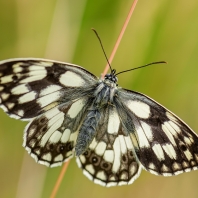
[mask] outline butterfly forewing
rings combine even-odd
[[[168,176],[175,175],[197,169],[198,167],[198,138],[196,134],[181,120],[177,117],[171,112],[148,97],[142,94],[127,90],[123,90],[121,95],[123,100],[122,101],[126,108],[125,111],[129,112],[128,115],[133,122],[135,129],[130,131],[131,139],[135,149],[136,154],[139,160],[145,169],[149,171],[154,174]]]
[[[95,76],[82,68],[78,66],[65,63],[57,62],[49,60],[35,59],[12,59],[0,62],[0,89],[1,107],[11,116],[18,119],[29,119],[43,113],[47,110],[56,106],[66,97],[70,96],[70,100],[75,100],[76,95],[74,93],[74,88],[86,87],[91,85],[95,82],[96,78]]]

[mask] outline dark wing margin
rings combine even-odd
[[[73,99],[72,94],[74,90],[83,87],[92,85],[96,82],[97,78],[92,74],[86,70],[79,66],[70,64],[69,63],[59,62],[45,59],[23,58],[18,59],[9,59],[4,61],[0,61],[0,98],[1,108],[8,114],[12,117],[19,119],[28,120],[58,105],[63,95],[71,95],[71,100]]]
[[[116,98],[118,108],[119,113],[122,113],[123,111],[127,112],[126,118],[122,120],[123,124],[127,126],[135,151],[137,157],[145,169],[153,174],[167,176],[177,175],[184,172],[188,172],[192,170],[198,170],[198,136],[191,128],[175,115],[164,107],[148,97],[142,94],[136,92],[123,89],[120,89],[118,93],[118,97]],[[131,127],[127,121],[128,120],[133,123]]]
[[[141,171],[141,165],[137,160],[133,152],[133,146],[129,135],[126,135],[125,129],[123,127],[115,107],[109,105],[106,109],[101,107],[101,114],[97,130],[96,135],[86,152],[78,157],[77,158],[77,162],[78,166],[82,169],[84,174],[91,180],[95,183],[107,187],[121,185],[127,185],[132,183],[139,175]]]

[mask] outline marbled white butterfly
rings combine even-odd
[[[72,157],[76,156],[78,166],[82,169],[84,174],[94,182],[104,186],[111,186],[131,184],[139,175],[142,168],[156,175],[170,176],[198,169],[198,136],[181,120],[171,112],[150,98],[140,93],[124,89],[117,86],[117,77],[114,69],[102,79],[99,79],[91,73],[79,66],[67,63],[43,59],[24,58],[26,59],[11,59],[0,62],[0,89],[1,107],[9,116],[18,119],[30,121],[25,130],[24,135],[24,141],[23,145],[31,156],[39,163],[52,167],[58,166]]]

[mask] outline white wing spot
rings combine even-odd
[[[40,145],[44,147],[46,143],[51,136],[61,125],[64,119],[64,113],[60,112],[60,113],[53,117],[50,121],[48,126],[48,130],[43,136],[41,140]]]
[[[78,132],[77,130],[76,132],[72,133],[71,134],[69,138],[69,141],[74,141],[75,143],[77,138]]]
[[[161,166],[161,171],[164,172],[170,171],[170,170],[164,163],[162,167]]]
[[[174,162],[172,166],[172,167],[174,171],[179,170],[183,169],[182,168],[181,165],[176,162]]]
[[[120,143],[119,138],[116,138],[113,145],[114,153],[114,159],[112,169],[113,172],[117,172],[119,170],[120,166],[121,152]]]
[[[61,141],[62,143],[66,143],[69,139],[71,132],[71,130],[70,129],[66,129],[63,133],[62,138],[61,136]]]
[[[30,92],[29,88],[24,84],[21,84],[11,89],[11,93],[15,95],[18,95]]]
[[[131,165],[129,167],[129,172],[131,176],[135,174],[133,173],[136,173],[137,172],[137,168],[138,168],[136,163],[131,163]],[[134,180],[130,180],[130,183],[132,183],[139,175],[141,171],[141,168],[139,168],[138,172],[136,176],[136,177],[132,179]],[[140,166],[140,164],[138,165]]]
[[[85,156],[81,155],[79,157],[82,164],[83,164],[87,161],[86,160]]]
[[[188,168],[189,167],[189,163],[185,161],[182,162],[182,167],[184,168]]]
[[[64,85],[65,86],[74,87],[78,87],[83,86],[85,82],[84,82],[83,78],[79,75],[76,74],[76,73],[69,71],[66,72],[60,76],[60,80],[59,78],[60,83]]]
[[[32,70],[31,73],[29,73],[31,76],[21,80],[20,83],[27,83],[41,80],[46,77],[47,73],[47,71],[45,70],[41,70],[39,71],[35,71],[35,75]]]
[[[42,159],[47,161],[51,161],[52,157],[50,153],[46,153],[48,154],[44,154],[42,157]]]
[[[19,62],[12,65],[12,67],[13,69],[19,67],[24,63],[21,62]]]
[[[165,121],[163,125],[162,123],[162,129],[169,139],[174,146],[176,146],[177,145],[174,139],[173,135],[177,136],[175,135],[178,135],[174,133],[174,131],[173,129],[173,133],[171,133],[172,129],[168,123],[166,122]]]
[[[140,121],[142,127],[144,132],[145,132],[146,137],[150,140],[148,141],[153,141],[153,134],[150,126],[146,123],[142,121]]]
[[[125,171],[123,171],[120,177],[120,179],[124,180],[128,180],[128,173]]]
[[[56,115],[60,113],[61,112],[57,109],[59,108],[54,108],[50,110],[45,113],[45,116],[48,120],[52,118]],[[43,117],[44,117],[44,116],[43,115]]]
[[[128,107],[134,114],[140,118],[146,119],[149,118],[150,114],[150,109],[149,105],[148,105],[145,103],[138,101],[128,101],[127,105]]]
[[[144,132],[141,127],[140,125],[137,129],[138,141],[140,148],[145,148],[143,147],[150,148],[150,145]]]
[[[190,151],[188,149],[185,151],[183,151],[186,157],[189,161],[193,159],[193,157]]]
[[[4,90],[4,86],[0,86],[0,91],[3,91]]]
[[[23,111],[25,110],[18,110],[16,113],[18,116],[23,117],[25,112]]]
[[[160,144],[154,144],[154,146],[152,146],[152,149],[159,160],[165,160],[165,158],[164,153]]]
[[[60,139],[62,135],[63,134],[59,131],[55,131],[51,136],[49,140],[51,143],[57,143]]]
[[[60,154],[54,158],[54,160],[55,162],[59,161],[63,161],[63,156],[64,155]]]
[[[94,174],[95,172],[95,170],[92,164],[88,164],[90,165],[86,165],[85,168],[89,173]]]
[[[76,162],[79,168],[82,168],[81,159],[80,161],[79,157],[76,157]],[[83,162],[82,161],[82,163],[83,163]]]
[[[55,92],[50,94],[40,97],[42,98],[38,98],[36,102],[41,106],[39,107],[44,107],[53,102],[57,101],[60,97],[60,93],[59,92]]]
[[[10,95],[9,93],[1,93],[1,97],[3,100],[4,101],[8,99]]]
[[[114,151],[112,150],[106,150],[103,157],[105,161],[110,162],[108,163],[113,163],[114,159]]]
[[[177,121],[177,120],[170,112],[166,112],[166,115],[170,120],[178,122]]]
[[[94,183],[98,184],[102,186],[106,186],[106,183],[98,179],[94,179]]]
[[[36,99],[37,93],[35,91],[31,91],[31,92],[25,94],[18,98],[18,103],[21,104],[29,102]]]
[[[168,121],[168,122],[173,129],[177,132],[180,133],[181,131],[181,130],[174,122],[170,121]]]
[[[84,99],[80,99],[78,100],[72,104],[68,112],[68,114],[71,118],[75,118],[82,109],[85,103],[85,100]]]
[[[1,84],[10,83],[8,82],[13,82],[13,75],[9,75],[1,77]]]
[[[103,180],[107,180],[107,177],[104,171],[99,171],[96,175],[97,178]]]
[[[119,135],[118,137],[119,137],[121,152],[122,154],[126,154],[127,153],[127,149],[124,137],[123,135]]]
[[[191,145],[192,143],[189,138],[185,137],[184,136],[184,140],[186,144]]]
[[[99,142],[95,149],[95,153],[100,156],[102,156],[103,155],[105,151],[107,146],[105,142]]]
[[[108,182],[106,186],[107,187],[117,186],[119,184],[116,182]]]
[[[23,68],[18,66],[19,67],[13,67],[13,72],[15,73],[19,73],[23,71]],[[13,66],[15,66],[14,64]]]
[[[41,90],[40,94],[38,95],[43,96],[49,94],[50,94],[59,90],[63,88],[62,87],[57,85],[50,85],[45,88],[46,89]]]
[[[115,110],[110,110],[109,115],[108,126],[107,131],[109,134],[113,134],[115,135],[117,134],[119,129],[120,121],[117,111],[114,109]]]
[[[28,70],[31,71],[46,70],[45,67],[36,65],[32,65],[28,67]]]
[[[125,141],[126,143],[126,147],[127,145],[128,150],[132,150],[133,148],[132,142],[129,136],[124,136]]]
[[[6,105],[8,108],[9,109],[11,110],[15,105],[15,103],[7,102]]]
[[[153,170],[156,170],[156,166],[152,163],[149,163],[148,167]]]
[[[165,151],[168,156],[172,159],[176,159],[177,157],[174,147],[170,144],[164,144],[166,145],[162,145],[163,150]]]
[[[89,146],[90,149],[93,150],[94,150],[98,143],[95,139],[95,137]]]

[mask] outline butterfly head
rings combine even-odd
[[[113,69],[110,74],[106,74],[104,78],[106,79],[104,80],[110,80],[108,81],[112,82],[116,84],[118,80],[118,78],[116,76],[116,71],[117,70]]]

